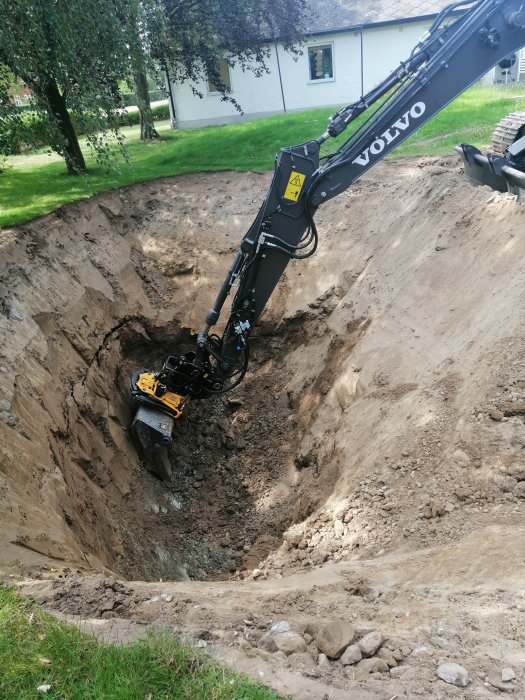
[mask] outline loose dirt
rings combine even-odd
[[[5,338],[0,356],[0,570],[53,611],[73,615],[109,640],[134,638],[150,625],[168,627],[279,690],[298,698],[495,698],[508,691],[523,697],[525,545],[523,515],[525,492],[524,210],[511,197],[463,183],[456,161],[386,162],[318,213],[320,248],[314,259],[290,265],[252,338],[253,360],[246,381],[228,397],[191,404],[179,422],[171,455],[173,479],[164,483],[145,469],[130,439],[129,379],[136,368],[157,368],[165,354],[190,349],[241,238],[253,218],[269,182],[269,175],[227,173],[183,176],[127,188],[66,207],[25,225],[1,231],[0,325]],[[353,623],[357,642],[371,630],[382,634],[381,658],[391,671],[317,659],[319,624],[340,620]],[[287,655],[268,644],[269,627],[280,620],[304,638],[307,650]],[[439,663],[459,662],[470,674],[467,688],[447,684],[435,674]],[[510,666],[517,678],[504,682],[497,674]]]

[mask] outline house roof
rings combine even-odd
[[[413,21],[418,18],[436,15],[452,1],[450,0],[308,0],[312,15],[308,30],[314,34],[373,24],[379,24],[409,20]]]

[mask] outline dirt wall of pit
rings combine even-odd
[[[259,565],[282,572],[451,541],[498,526],[520,528],[525,438],[525,376],[523,351],[524,213],[512,198],[464,184],[456,166],[435,162],[384,164],[318,213],[320,248],[313,260],[290,265],[253,339],[254,363],[245,384],[231,398],[190,407],[172,454],[173,481],[166,486],[145,470],[129,438],[128,376],[138,367],[154,365],[169,351],[188,348],[218,290],[239,241],[254,216],[270,179],[266,174],[217,174],[184,176],[133,187],[65,207],[51,215],[1,232],[0,324],[5,341],[0,353],[0,556],[2,565],[26,567],[63,562],[86,568],[108,568],[128,578],[198,578],[233,574]]]

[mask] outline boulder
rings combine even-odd
[[[358,662],[362,659],[362,655],[361,651],[357,645],[350,645],[343,653],[340,659],[341,663],[345,666],[354,664]]]
[[[307,649],[306,644],[302,636],[294,632],[289,631],[276,634],[273,638],[274,642],[278,650],[283,652],[288,656],[291,654],[302,652],[306,652]]]
[[[376,631],[374,631],[365,635],[357,644],[359,648],[364,656],[372,656],[382,644],[384,640],[384,638],[382,634]]]
[[[463,667],[456,663],[449,662],[440,665],[437,670],[437,676],[447,683],[462,687],[467,687],[469,683],[469,678],[467,670]]]
[[[318,650],[326,655],[329,659],[338,659],[346,648],[350,645],[354,638],[354,628],[350,623],[340,620],[323,624],[318,629],[315,636],[315,642]]]

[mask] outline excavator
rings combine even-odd
[[[273,179],[255,220],[244,237],[213,305],[206,316],[203,329],[197,334],[195,348],[189,353],[168,355],[159,370],[138,370],[131,379],[131,396],[138,406],[132,424],[134,437],[150,470],[166,480],[171,473],[167,450],[171,443],[175,424],[192,400],[225,394],[239,385],[246,373],[249,361],[250,335],[290,260],[303,260],[316,253],[318,238],[314,216],[319,207],[344,191],[391,151],[493,67],[525,46],[525,0],[463,0],[449,5],[441,11],[405,61],[366,95],[332,115],[325,131],[317,138],[295,146],[282,148],[276,157]],[[466,176],[474,182],[522,196],[525,191],[525,113],[518,113],[499,125],[497,152],[484,155],[472,145],[463,144],[457,147],[464,160]],[[228,317],[221,335],[213,332],[227,298],[235,287],[235,292]],[[340,138],[333,152],[321,156],[321,146],[340,136],[353,124],[349,138]]]

